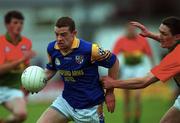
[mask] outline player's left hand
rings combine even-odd
[[[113,113],[115,108],[115,96],[113,92],[113,89],[109,90],[107,90],[105,96],[105,101],[107,108],[108,112],[109,112]]]

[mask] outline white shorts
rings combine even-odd
[[[174,107],[179,110],[180,110],[180,94],[175,101],[174,105],[172,106]]]
[[[75,109],[69,105],[67,101],[61,96],[60,96],[52,103],[51,108],[55,109],[57,111],[63,115],[68,119],[71,121],[74,121],[76,123],[104,123],[104,118],[102,109],[99,113],[99,109],[98,107],[100,106],[95,106],[91,108],[83,109]]]
[[[24,96],[23,92],[20,90],[12,88],[6,87],[0,87],[0,104],[5,103],[3,102],[7,102],[15,98],[23,98]]]
[[[121,76],[120,74],[121,78],[121,79],[125,79],[132,78],[141,77],[145,76],[148,72],[147,68],[144,67],[143,64],[139,64],[139,65],[132,66],[124,65],[121,67],[121,74],[120,72]]]

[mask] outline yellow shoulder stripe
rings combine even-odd
[[[92,44],[92,50],[91,61],[92,63],[96,61],[101,61],[106,59],[110,57],[111,53],[110,51],[106,50],[104,50],[101,48],[96,44]]]

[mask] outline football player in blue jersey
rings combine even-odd
[[[104,50],[97,45],[76,37],[77,32],[75,28],[75,23],[71,18],[67,17],[63,17],[58,19],[55,26],[55,30],[56,40],[49,43],[47,50],[49,58],[49,62],[47,65],[46,70],[47,76],[47,80],[51,79],[57,71],[61,77],[64,82],[64,89],[63,91],[46,111],[42,115],[37,122],[40,123],[66,123],[70,121],[74,121],[76,123],[104,123],[103,111],[102,106],[103,108],[103,102],[105,101],[109,112],[113,112],[115,107],[115,97],[112,89],[106,90],[105,94],[99,79],[98,66],[102,66],[108,68],[108,75],[116,80],[119,68],[119,63],[115,55],[108,50]]]

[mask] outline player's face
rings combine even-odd
[[[14,18],[12,18],[10,22],[11,23],[6,24],[6,25],[8,32],[12,33],[16,35],[20,35],[21,32],[23,27],[23,20],[18,19]]]
[[[135,26],[133,26],[129,24],[127,26],[127,36],[130,37],[135,37],[136,35],[136,31]]]
[[[65,50],[65,51],[70,49],[73,41],[76,34],[76,31],[71,32],[69,29],[69,27],[59,27],[61,28],[55,27],[55,32],[57,43],[60,49],[61,50]]]
[[[166,48],[171,48],[176,42],[175,38],[170,31],[170,28],[163,24],[161,24],[159,28],[160,35],[160,39],[161,47]]]

